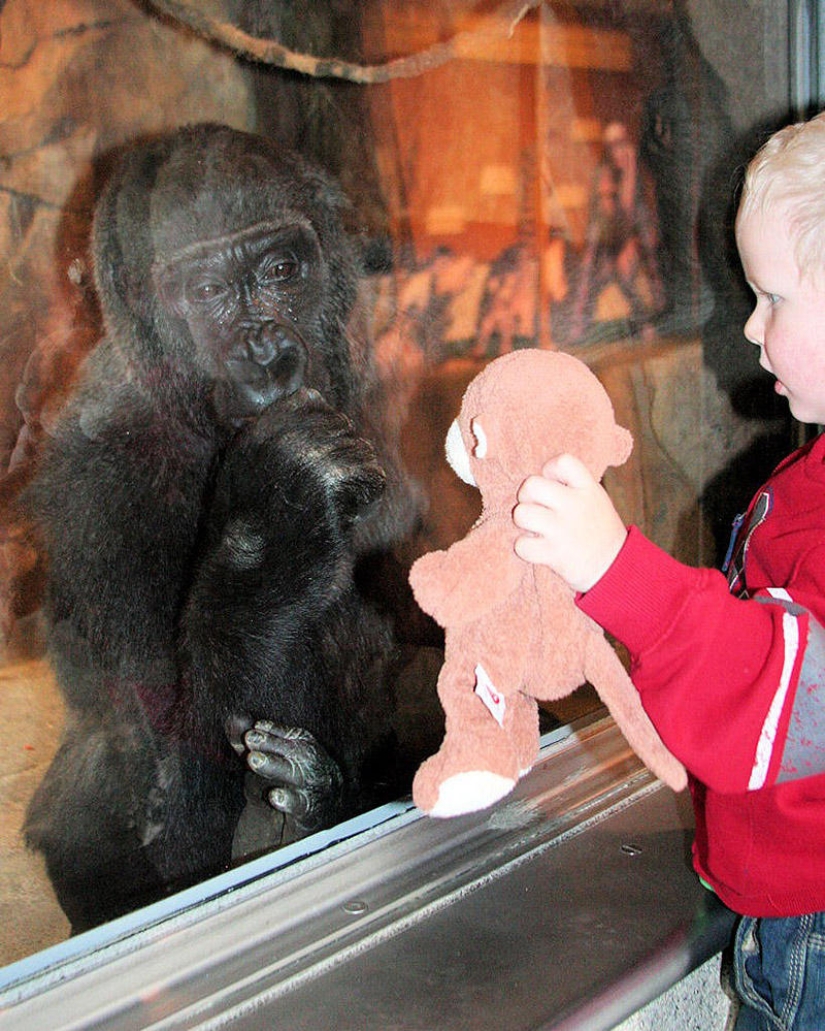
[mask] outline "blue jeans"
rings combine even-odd
[[[735,984],[741,1007],[735,1026],[735,1031],[825,1031],[825,912],[790,918],[741,918],[735,938],[733,962]]]

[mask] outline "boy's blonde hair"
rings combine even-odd
[[[800,273],[825,270],[825,111],[807,121],[789,125],[772,135],[756,154],[746,169],[737,218],[755,211],[764,212],[770,205],[782,205],[787,215],[789,229],[794,240],[794,253]]]

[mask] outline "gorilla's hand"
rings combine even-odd
[[[264,796],[272,808],[284,816],[283,844],[298,839],[334,822],[341,808],[343,792],[343,777],[337,765],[309,731],[301,728],[283,727],[266,720],[259,720],[242,735],[247,766],[262,783]]]

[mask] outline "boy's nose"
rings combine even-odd
[[[745,338],[750,342],[761,347],[763,340],[763,320],[757,316],[757,309],[754,309],[744,326],[743,330]]]

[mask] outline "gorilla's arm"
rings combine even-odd
[[[90,365],[91,386],[73,402],[48,448],[28,499],[47,547],[49,568],[47,604],[50,629],[50,646],[67,699],[79,711],[103,712],[118,704],[123,712],[132,707],[121,696],[170,694],[167,701],[173,705],[177,691],[175,635],[186,568],[192,558],[212,445],[178,421],[144,409],[140,396],[100,372],[102,354]]]
[[[245,755],[248,767],[263,783],[258,794],[286,816],[286,835],[291,839],[326,825],[363,804],[365,765],[386,736],[392,708],[383,695],[390,650],[387,627],[361,600],[354,585],[352,535],[355,524],[381,492],[384,478],[370,446],[355,436],[349,421],[308,390],[273,404],[257,421],[241,431],[228,449],[218,470],[202,548],[183,621],[183,652],[193,694],[192,713],[226,727],[234,748]]]
[[[240,777],[213,778],[220,786],[220,804],[212,804],[211,837],[184,858],[179,841],[166,849],[166,830],[174,836],[180,823],[170,816],[180,792],[178,771],[182,754],[191,768],[200,770],[201,758],[187,747],[180,730],[181,688],[177,651],[177,627],[187,566],[191,562],[211,452],[204,440],[177,421],[147,410],[125,376],[109,379],[103,374],[102,353],[90,365],[92,387],[83,390],[68,408],[46,453],[28,498],[47,547],[49,562],[48,596],[49,652],[69,708],[62,747],[28,809],[25,829],[28,843],[43,851],[58,897],[78,931],[146,903],[202,868],[211,873],[221,862],[221,842],[229,842],[241,803]],[[201,791],[204,780],[199,777],[189,796]],[[227,761],[237,761],[227,747]],[[200,796],[195,811],[204,810]]]

